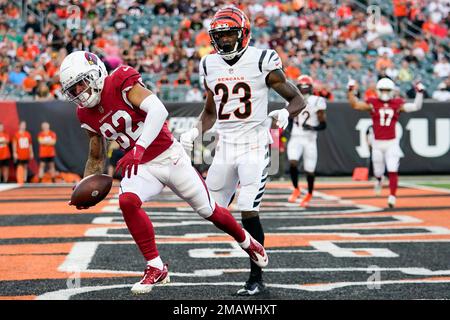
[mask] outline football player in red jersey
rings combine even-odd
[[[262,267],[267,266],[268,260],[264,247],[255,240],[240,226],[227,209],[219,206],[212,198],[202,178],[192,166],[190,159],[179,142],[174,139],[166,124],[168,113],[165,107],[155,94],[144,87],[139,72],[129,66],[120,66],[109,75],[102,61],[93,53],[81,51],[71,53],[65,58],[60,67],[60,79],[64,94],[78,105],[77,115],[82,127],[86,130],[90,138],[88,159],[85,167],[84,176],[103,173],[106,156],[105,147],[105,139],[116,141],[126,153],[116,166],[122,173],[123,178],[120,185],[119,204],[128,229],[147,262],[143,278],[132,287],[131,291],[137,294],[150,292],[154,284],[169,283],[168,264],[163,264],[156,247],[154,230],[151,222],[145,211],[141,207],[143,202],[157,195],[167,186],[190,205],[200,216],[210,221],[217,227],[232,236],[255,263]]]
[[[377,180],[375,188],[377,194],[381,193],[382,181],[386,166],[388,172],[390,192],[388,199],[388,206],[392,208],[396,202],[396,193],[398,185],[398,170],[401,153],[399,145],[399,140],[396,136],[396,132],[395,128],[400,112],[413,112],[421,109],[423,102],[423,94],[425,87],[420,82],[415,85],[416,91],[416,96],[414,102],[406,103],[402,98],[394,98],[394,94],[395,84],[390,78],[382,78],[377,83],[376,88],[378,97],[374,98],[370,98],[366,101],[361,101],[355,96],[354,92],[357,85],[354,80],[350,80],[348,84],[348,99],[352,108],[356,110],[365,111],[369,111],[372,118],[373,124],[374,139],[372,147],[372,158],[374,174]]]

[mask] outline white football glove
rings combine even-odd
[[[193,128],[188,131],[180,135],[180,142],[187,153],[190,153],[193,149],[193,143],[199,134],[199,130],[197,128]]]
[[[347,82],[347,87],[348,91],[353,91],[356,86],[357,86],[357,82],[353,79],[349,79],[348,84]]]
[[[288,126],[289,118],[289,111],[288,113],[287,109],[284,108],[282,109],[273,111],[268,114],[269,117],[271,117],[276,120],[276,124],[279,128],[283,128],[284,129]]]
[[[417,82],[414,87],[415,87],[415,91],[421,93],[423,93],[424,92],[426,88],[421,82]]]

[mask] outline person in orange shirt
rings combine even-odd
[[[286,62],[285,73],[287,78],[290,79],[296,79],[301,75],[301,71],[298,67],[288,60]]]
[[[200,30],[196,36],[195,37],[195,43],[196,47],[202,46],[206,46],[210,44],[210,38],[209,33],[205,30]]]
[[[177,80],[176,78],[173,83],[174,87],[176,87],[180,85],[190,86],[191,84],[190,80],[185,71],[180,71],[178,74]]]
[[[364,99],[367,100],[371,98],[377,98],[376,85],[375,83],[371,83],[366,90],[364,94]]]
[[[9,172],[9,167],[11,155],[9,147],[10,139],[8,133],[4,132],[4,126],[1,122],[0,125],[0,163],[1,171],[3,180],[0,180],[2,182],[8,182]]]
[[[46,164],[48,164],[49,172],[51,176],[52,182],[55,182],[55,176],[56,172],[55,167],[55,162],[54,160],[56,155],[55,150],[55,146],[57,139],[56,133],[50,130],[50,124],[47,122],[43,122],[41,125],[41,131],[38,135],[39,149],[39,160],[40,158],[39,167],[39,182],[41,182],[44,175],[45,171]]]
[[[17,162],[16,173],[16,178],[18,183],[23,183],[27,181],[28,173],[28,165],[29,161],[33,159],[34,155],[32,147],[32,138],[30,133],[26,129],[26,121],[21,121],[19,125],[19,131],[14,135],[13,142],[13,157],[16,164]]]
[[[388,56],[386,52],[384,52],[381,57],[378,58],[375,66],[378,71],[380,71],[382,70],[393,66],[393,62],[392,61]]]
[[[352,17],[352,10],[348,3],[343,3],[338,9],[336,15],[340,18],[346,20],[351,19]]]
[[[27,61],[32,61],[38,56],[40,52],[38,46],[31,41],[25,42],[22,46],[18,47],[16,51],[16,55],[17,57],[25,59]]]

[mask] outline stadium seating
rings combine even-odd
[[[333,91],[334,99],[345,99],[345,86],[349,77],[360,80],[363,75],[369,71],[376,71],[374,65],[374,59],[365,55],[366,43],[363,48],[359,50],[354,50],[344,47],[331,46],[322,58],[326,60],[331,60],[333,67],[331,71],[339,84]],[[167,15],[154,15],[152,4],[140,5],[143,15],[124,15],[129,27],[119,32],[119,37],[129,40],[142,29],[146,31],[148,37],[153,27],[163,28],[168,27],[172,28],[172,32],[177,32],[180,24],[187,16],[181,14]],[[429,93],[436,89],[441,80],[433,77],[433,65],[436,61],[432,54],[428,53],[422,61],[420,68],[410,65],[411,70],[426,84]],[[187,90],[183,87],[171,87],[171,89],[165,88],[160,88],[160,93],[165,100],[172,101],[180,101]],[[258,40],[263,34],[272,35],[279,21],[275,19],[268,19],[267,26],[259,28],[253,25],[252,32],[253,41]],[[392,1],[371,0],[364,2],[368,5],[375,5],[380,7],[382,13],[394,22]],[[6,84],[0,94],[12,98],[21,99],[32,97]],[[349,54],[357,55],[361,64],[361,70],[346,69],[344,62]],[[26,24],[20,19],[6,19],[10,27],[24,34],[23,26]],[[160,74],[143,73],[143,80],[152,87],[156,86]],[[298,66],[303,74],[311,73],[310,58],[306,57]],[[320,68],[314,73],[319,82],[326,83],[327,72],[326,68]],[[389,43],[393,41],[400,43],[400,34],[382,35],[382,39]],[[107,19],[101,20],[103,27],[112,27],[115,19],[114,15]],[[102,3],[95,7],[96,14],[100,17],[106,13],[106,9]],[[50,12],[48,16],[49,20],[58,22],[60,26],[64,25],[64,20],[55,18],[57,14]],[[394,65],[399,66],[403,58],[403,54],[399,53],[392,58]],[[361,2],[356,0],[351,2],[356,4],[354,10],[364,11],[365,5]],[[191,83],[198,83],[199,75],[193,72],[190,76]],[[281,100],[274,92],[269,98],[274,101]],[[83,31],[89,22],[83,18],[81,24]],[[170,82],[176,78],[176,74],[168,74]],[[402,83],[398,85],[402,89],[410,86]],[[30,5],[37,5],[38,1],[33,0]],[[285,0],[280,3],[287,4]]]

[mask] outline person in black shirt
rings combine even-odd
[[[116,31],[119,32],[128,28],[129,28],[129,24],[128,23],[124,18],[122,14],[119,14],[115,20],[114,20],[112,24]]]
[[[27,21],[23,28],[23,31],[26,32],[29,28],[33,29],[35,33],[41,33],[41,26],[39,22],[38,23],[34,15],[29,15],[27,19]]]

